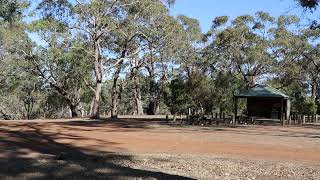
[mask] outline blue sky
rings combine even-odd
[[[176,15],[183,14],[188,16],[199,20],[201,24],[203,31],[207,31],[210,27],[212,21],[215,17],[225,15],[229,16],[233,18],[237,16],[247,14],[254,15],[258,11],[262,11],[269,12],[271,15],[276,17],[282,15],[296,15],[304,19],[311,18],[315,19],[309,13],[304,13],[303,11],[294,0],[222,0],[177,0],[175,6],[171,8],[171,14]]]

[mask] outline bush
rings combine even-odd
[[[304,108],[305,106],[304,110],[304,114],[309,115],[313,115],[317,113],[317,105],[313,100],[309,99],[307,99],[304,103]]]

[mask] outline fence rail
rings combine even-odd
[[[320,115],[314,114],[316,115],[309,115],[293,114],[295,115],[291,115],[290,118],[291,123],[296,124],[301,123],[299,124],[315,123],[320,123]]]

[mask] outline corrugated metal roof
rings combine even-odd
[[[242,98],[251,97],[273,97],[286,98],[290,98],[290,97],[284,94],[278,90],[267,85],[256,85],[256,86],[250,89],[240,93],[234,96],[237,97],[244,97]]]

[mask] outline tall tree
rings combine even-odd
[[[220,31],[216,31],[215,38],[211,47],[221,60],[228,66],[232,67],[234,71],[240,73],[248,88],[253,86],[257,83],[255,82],[264,75],[271,72],[271,69],[275,62],[275,59],[269,54],[270,45],[268,37],[268,24],[273,23],[273,18],[267,13],[263,12],[259,12],[256,14],[256,18],[248,15],[240,16],[233,20],[230,25]],[[215,29],[220,26],[214,26]]]
[[[113,105],[112,115],[116,115],[118,96],[119,87],[117,83],[121,69],[124,68],[124,64],[129,64],[130,76],[132,81],[134,98],[137,114],[144,114],[143,110],[141,90],[140,73],[139,73],[143,67],[146,67],[150,76],[150,89],[154,89],[152,83],[155,83],[156,74],[155,69],[155,64],[159,56],[159,47],[165,49],[165,46],[169,46],[174,34],[177,23],[173,18],[169,16],[169,12],[167,7],[163,2],[154,0],[144,0],[146,1],[141,1],[131,6],[127,10],[129,13],[125,20],[126,24],[121,30],[121,32],[117,36],[118,39],[116,43],[117,47],[117,53],[120,55],[116,58],[117,62],[117,65],[113,79],[114,79],[112,99]],[[152,97],[150,103],[151,104],[155,103],[157,96],[154,92],[150,97]]]
[[[23,66],[23,60],[27,58],[29,53],[32,49],[33,45],[31,41],[26,32],[26,25],[22,20],[24,16],[23,13],[28,6],[29,5],[28,1],[0,1],[0,70],[1,68],[0,77],[0,98],[1,96],[0,105],[0,114],[17,118],[22,118],[23,116],[28,110],[24,108],[23,101],[25,94],[20,92],[23,86],[29,89],[29,84],[32,88],[33,84],[32,83],[28,83],[28,81],[32,82],[24,71]]]

